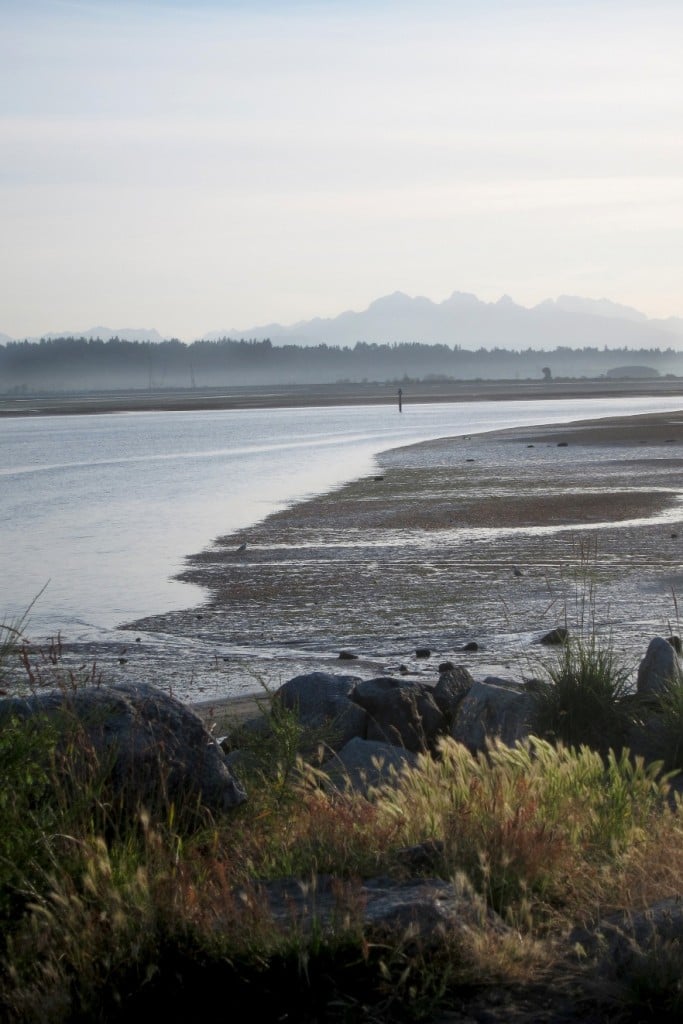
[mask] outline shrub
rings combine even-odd
[[[539,736],[570,745],[586,744],[604,754],[611,748],[620,749],[632,717],[629,708],[629,671],[619,663],[611,647],[599,645],[593,637],[587,640],[568,640],[558,653],[556,663],[546,667],[548,678],[535,684],[535,710],[533,729]]]

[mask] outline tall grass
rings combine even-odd
[[[385,797],[384,812],[398,816],[409,831],[411,842],[435,837],[444,841],[444,873],[463,870],[496,911],[516,915],[529,896],[541,907],[564,907],[573,896],[581,904],[592,891],[598,876],[605,881],[604,867],[615,866],[647,838],[649,823],[663,812],[667,783],[661,775],[661,765],[632,764],[626,753],[618,756],[610,752],[606,761],[586,745],[576,749],[533,738],[512,748],[496,743],[483,755],[475,755],[448,738],[441,742],[438,759],[421,758],[418,768],[406,773],[404,783],[393,798]],[[600,897],[607,900],[607,889]]]
[[[630,697],[629,672],[617,657],[613,648],[608,644],[600,644],[594,637],[567,640],[561,647],[554,662],[545,667],[546,677],[534,685],[535,710],[533,726],[538,735],[569,745],[585,744],[605,754],[609,749],[621,749],[633,718],[633,706]]]
[[[528,980],[538,969],[553,970],[554,935],[618,908],[638,908],[678,891],[683,873],[683,823],[659,764],[645,765],[622,752],[534,737],[511,748],[495,743],[478,756],[446,737],[434,755],[424,754],[390,786],[379,787],[368,796],[336,790],[312,754],[314,737],[304,735],[294,713],[267,705],[264,727],[241,738],[249,800],[214,821],[168,805],[127,807],[116,814],[106,784],[107,771],[76,729],[64,745],[44,722],[13,719],[0,728],[0,1018],[16,1024],[129,1019],[152,1012],[185,1017],[211,1012],[216,1000],[248,999],[255,1016],[302,1020],[389,1021],[421,1019],[465,986]],[[424,949],[410,930],[377,940],[364,928],[363,878],[404,879],[407,849],[421,843],[433,850],[426,872],[454,882],[483,912],[460,938],[444,935],[436,948]],[[330,920],[273,913],[265,896],[269,881],[298,878],[313,911],[323,877],[331,884],[337,907]],[[488,910],[503,916],[515,928],[507,934],[492,926]],[[663,990],[673,976],[670,962],[659,983],[662,1006],[674,997]],[[560,665],[575,672],[583,663],[562,651]]]

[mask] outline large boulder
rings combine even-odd
[[[645,655],[640,663],[637,678],[637,694],[642,697],[656,697],[662,694],[670,684],[681,680],[681,669],[679,659],[673,644],[663,637],[654,637],[650,642]]]
[[[434,700],[433,687],[426,684],[389,677],[379,677],[359,682],[354,688],[353,699],[368,713],[369,719],[365,738],[394,744],[415,752],[434,748],[437,737],[446,731],[446,718]]]
[[[300,722],[305,728],[316,731],[331,749],[338,750],[355,736],[365,737],[367,725],[367,713],[351,699],[357,684],[361,681],[360,677],[349,675],[338,675],[321,672],[313,672],[294,677],[286,682],[275,692],[274,697],[285,708],[296,711]]]
[[[495,677],[488,677],[482,682],[476,680],[458,707],[455,720],[451,728],[451,736],[468,747],[472,751],[484,750],[488,741],[498,739],[510,747],[528,735],[534,709],[534,701],[531,694],[522,690],[516,683]]]
[[[43,719],[55,737],[58,751],[67,752],[74,783],[94,772],[100,780],[104,791],[121,807],[133,812],[143,807],[149,809],[173,803],[177,806],[199,803],[213,813],[220,813],[240,804],[247,798],[244,790],[229,770],[222,750],[197,716],[179,701],[153,686],[142,684],[122,684],[114,686],[92,686],[69,692],[53,691],[24,698],[8,698],[0,701],[0,730],[11,720]]]
[[[398,784],[402,770],[417,765],[418,755],[403,748],[392,744],[355,737],[351,740],[324,766],[331,783],[341,789],[353,789],[368,797],[371,790],[381,786]]]

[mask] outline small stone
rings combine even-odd
[[[568,630],[564,627],[556,627],[538,639],[537,642],[543,645],[559,645],[567,643],[569,637]]]
[[[429,658],[431,655],[431,650],[426,647],[421,647],[416,649],[415,654],[416,658]]]
[[[473,641],[468,641],[459,649],[463,652],[475,652],[479,650],[479,646],[477,642]]]

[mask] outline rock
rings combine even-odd
[[[671,635],[666,638],[668,643],[671,645],[679,656],[683,653],[683,644],[679,635]]]
[[[442,948],[444,943],[472,933],[483,926],[502,935],[509,930],[500,917],[486,908],[484,901],[466,885],[445,881],[439,878],[426,878],[397,881],[386,877],[344,883],[328,876],[317,876],[305,883],[293,878],[280,879],[266,883],[255,892],[240,894],[237,905],[243,905],[248,913],[250,902],[259,907],[268,906],[274,928],[307,936],[314,932],[327,938],[350,931],[357,936],[359,931],[371,940],[386,942],[390,947],[405,950],[408,936],[412,947],[424,954]]]
[[[121,808],[135,814],[142,807],[149,809],[198,800],[213,813],[219,813],[241,804],[247,796],[229,769],[223,752],[197,715],[177,700],[160,690],[145,684],[122,684],[117,686],[88,687],[64,693],[57,691],[0,701],[0,727],[12,717],[24,719],[41,714],[57,732],[58,746],[72,746],[83,752],[82,764],[74,763],[74,772],[92,770],[94,753],[98,767],[106,772],[103,783]]]
[[[627,728],[623,743],[629,750],[632,758],[641,757],[646,764],[662,760],[666,766],[672,752],[672,736],[664,716],[653,709],[649,714],[643,715],[640,721],[631,723]]]
[[[563,627],[556,627],[545,634],[536,641],[535,642],[547,646],[567,644],[569,638],[569,634],[567,628]]]
[[[439,664],[438,668],[439,674],[450,671],[455,668],[454,663],[450,661],[446,661]]]
[[[412,876],[430,874],[438,874],[439,869],[443,870],[443,863],[445,852],[445,843],[440,840],[430,839],[415,845],[397,850],[395,856],[396,860],[404,871]]]
[[[607,973],[623,977],[635,971],[651,971],[651,956],[663,956],[668,948],[680,949],[683,939],[683,906],[679,896],[659,901],[645,910],[625,913],[619,912],[605,917],[594,930],[578,927],[570,934],[569,941],[574,946],[580,946],[586,956],[604,962]]]
[[[371,789],[384,785],[397,784],[402,769],[416,765],[418,755],[392,744],[354,737],[331,759],[325,765],[325,770],[333,784],[341,789],[350,788],[368,796]]]
[[[304,727],[320,732],[322,739],[334,750],[340,749],[355,736],[365,737],[367,728],[367,713],[350,698],[361,678],[356,676],[331,674],[323,672],[313,672],[294,677],[285,683],[273,695],[284,707],[297,711],[300,721]]]
[[[353,698],[368,714],[368,725],[365,738],[396,744],[412,751],[422,751],[433,746],[437,736],[445,731],[447,721],[433,698],[433,688],[425,684],[391,677],[380,677],[359,682],[354,689]]]
[[[358,655],[350,651],[344,650],[340,651],[338,656],[339,660],[358,660]]]
[[[638,668],[637,683],[637,692],[639,696],[651,697],[662,694],[670,683],[681,680],[681,669],[677,654],[673,645],[663,637],[654,637],[650,642],[647,651]]]
[[[468,670],[463,666],[453,667],[440,673],[439,678],[433,692],[433,697],[438,707],[447,718],[452,721],[461,702],[474,683],[474,679]]]
[[[479,646],[477,642],[473,641],[469,641],[464,644],[460,649],[461,652],[475,652],[479,650]]]
[[[431,650],[426,647],[418,647],[415,652],[415,656],[418,658],[427,658],[431,657]]]
[[[451,736],[474,752],[484,750],[488,740],[498,739],[510,747],[528,735],[534,708],[534,700],[531,694],[521,691],[515,683],[489,676],[484,682],[475,681],[457,709],[455,720],[451,729]]]

